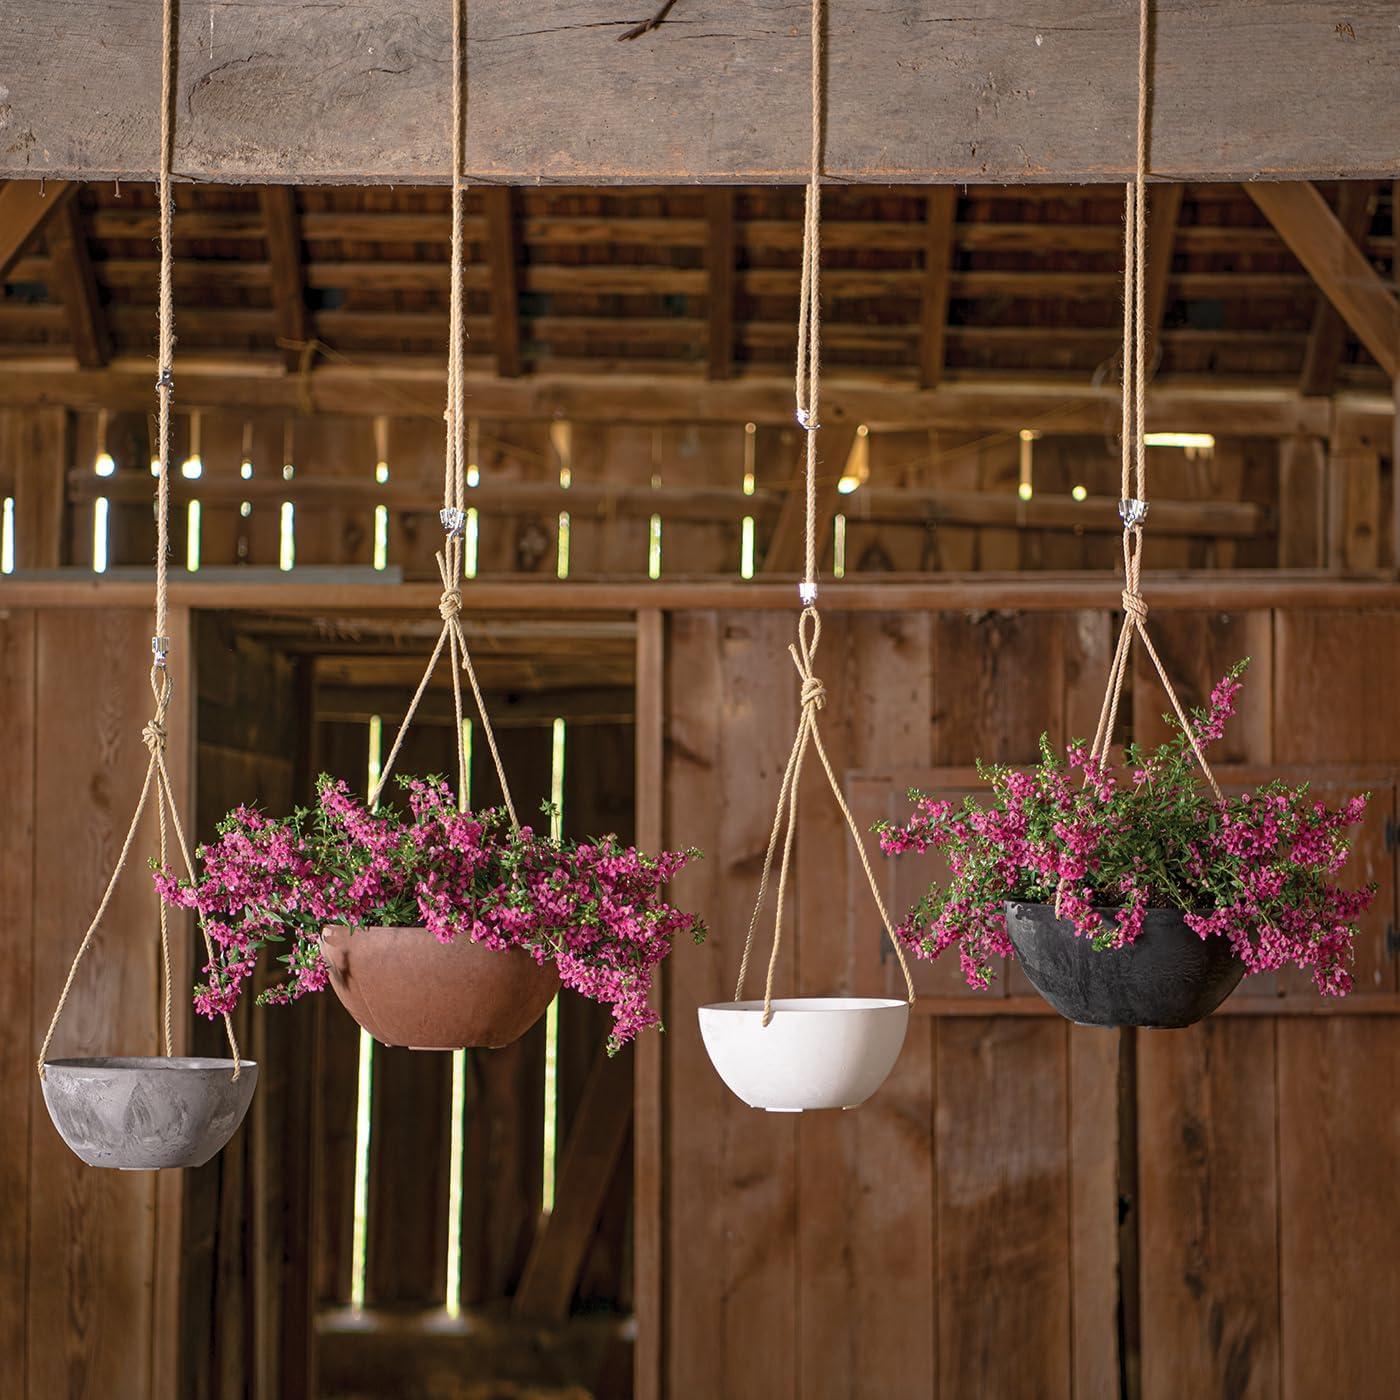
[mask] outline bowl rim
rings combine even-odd
[[[776,998],[771,1003],[774,1012],[783,1011],[802,1014],[843,1015],[902,1010],[910,1009],[907,1000],[900,998],[852,997],[840,996]],[[765,1005],[762,999],[703,1004],[697,1009],[701,1012],[722,1012],[763,1015]]]
[[[94,1057],[63,1057],[45,1060],[44,1065],[45,1071],[57,1069],[79,1074],[143,1073],[188,1074],[231,1073],[236,1062],[230,1058],[183,1056],[98,1056]],[[237,1065],[242,1069],[258,1069],[258,1063],[254,1060],[240,1057]]]

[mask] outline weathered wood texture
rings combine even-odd
[[[797,181],[806,169],[808,16],[776,1],[688,0],[651,33],[620,48],[616,41],[637,15],[605,15],[581,0],[469,6],[467,69],[470,111],[466,165],[470,178],[498,181],[686,182]],[[986,0],[951,18],[859,0],[831,0],[827,22],[830,92],[826,170],[836,178],[861,181],[1121,180],[1131,168],[1137,27],[1134,9]],[[212,28],[204,11],[188,6],[181,19],[176,172],[188,178],[308,183],[441,181],[447,177],[449,10],[428,0],[365,3],[347,15],[263,2],[220,9]],[[1385,76],[1400,60],[1400,43],[1383,0],[1354,6],[1344,24],[1322,3],[1220,8],[1188,0],[1156,6],[1153,94],[1172,118],[1153,129],[1152,169],[1176,178],[1392,175],[1400,142]],[[0,68],[9,86],[0,169],[18,175],[149,178],[155,167],[159,13],[135,0],[100,6],[80,0],[30,0],[0,36]],[[94,101],[90,78],[97,63],[105,79]]]
[[[795,426],[633,423],[481,417],[471,420],[478,485],[472,489],[478,575],[644,578],[649,573],[649,521],[660,520],[660,577],[741,577],[746,519],[753,521],[753,568],[792,575],[802,569],[802,435]],[[823,430],[818,439],[818,566],[828,576],[834,564],[837,512],[844,518],[842,565],[847,578],[895,573],[1113,568],[1118,555],[1117,466],[1104,436],[1051,429],[1031,445],[1033,499],[1017,497],[1020,444],[1016,431],[943,431],[890,427],[859,434],[849,420]],[[433,579],[441,489],[441,424],[399,415],[384,421],[388,481],[376,479],[377,446],[369,419],[337,414],[299,420],[288,444],[283,419],[201,412],[202,475],[174,481],[176,568],[189,558],[186,508],[200,502],[200,567],[278,564],[282,503],[294,505],[295,565],[370,565],[375,561],[376,508],[384,508],[385,563],[416,579]],[[107,567],[147,564],[151,553],[149,446],[145,417],[123,413],[105,418],[105,444],[116,464],[112,476],[97,476],[91,468],[101,445],[97,414],[38,408],[0,412],[0,492],[15,481],[17,562],[23,568],[54,562],[93,563],[95,501],[108,501]],[[1286,557],[1303,564],[1299,459],[1266,436],[1220,436],[1212,453],[1189,461],[1180,449],[1151,449],[1160,489],[1154,501],[1150,567],[1260,567]],[[1350,572],[1385,567],[1394,545],[1376,521],[1384,464],[1380,453],[1349,435],[1347,460],[1334,466],[1336,568]],[[840,495],[837,481],[858,465],[858,490]],[[177,453],[190,427],[186,416],[177,414]],[[569,520],[566,560],[559,559],[562,516]],[[280,470],[287,445],[296,471],[289,481]]]
[[[663,1395],[1036,1395],[1085,1397],[1127,1393],[1301,1396],[1329,1389],[1326,1358],[1346,1352],[1346,1393],[1380,1397],[1400,1384],[1400,1360],[1386,1338],[1351,1348],[1357,1315],[1379,1330],[1396,1297],[1389,1257],[1400,1214],[1381,1177],[1397,1168],[1395,959],[1379,951],[1395,914],[1395,855],[1383,838],[1396,787],[1393,690],[1373,670],[1393,613],[1330,619],[1317,612],[1153,613],[1153,632],[1188,701],[1200,698],[1229,659],[1254,655],[1247,701],[1223,750],[1222,781],[1254,784],[1276,763],[1313,779],[1321,796],[1370,787],[1375,809],[1348,880],[1375,879],[1382,888],[1359,945],[1353,1015],[1269,1016],[1261,1002],[1312,1010],[1287,978],[1241,989],[1223,1015],[1190,1032],[1139,1036],[1135,1062],[1109,1033],[1070,1028],[1045,1010],[1013,968],[986,995],[960,991],[958,973],[918,964],[920,991],[938,997],[933,1014],[916,1014],[893,1076],[859,1113],[780,1119],[746,1111],[714,1075],[700,1044],[692,1005],[729,996],[795,712],[790,613],[680,612],[669,618],[665,842],[702,844],[708,858],[677,880],[673,897],[710,918],[710,942],[677,950],[669,970],[663,1089],[665,1234]],[[968,791],[973,756],[1032,761],[1041,728],[1058,741],[1093,729],[1112,640],[1113,614],[901,613],[829,617],[816,668],[829,690],[822,730],[860,825],[903,812],[906,782]],[[892,994],[900,985],[839,817],[816,774],[803,788],[796,872],[777,986],[779,994]],[[1122,734],[1158,737],[1161,696],[1139,668]],[[877,862],[887,897],[901,911],[931,868]],[[1120,1209],[1135,1224],[1140,1249],[1119,1243]]]
[[[149,619],[145,611],[115,610],[101,618],[11,611],[2,624],[7,675],[0,691],[0,714],[13,745],[6,815],[0,825],[0,876],[12,911],[0,1059],[7,1100],[0,1149],[4,1226],[0,1236],[0,1356],[9,1391],[22,1398],[60,1394],[135,1397],[175,1392],[171,1352],[180,1327],[177,1296],[182,1183],[180,1178],[92,1171],[74,1157],[49,1124],[32,1057],[123,838],[146,761],[139,728],[148,711]],[[154,894],[143,861],[156,847],[151,819],[73,988],[52,1049],[57,1056],[157,1052],[159,983]],[[190,701],[178,690],[169,716],[171,776],[182,805],[189,797]],[[179,666],[188,666],[189,614],[176,609],[169,626]],[[191,960],[181,919],[172,949],[177,987],[187,984]],[[176,1013],[176,1054],[186,1046],[187,1014]]]

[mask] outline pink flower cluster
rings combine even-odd
[[[1342,995],[1349,990],[1355,924],[1373,899],[1374,886],[1351,892],[1333,883],[1351,853],[1347,830],[1363,819],[1367,798],[1356,796],[1332,811],[1303,785],[1272,782],[1253,794],[1219,800],[1203,786],[1188,737],[1177,727],[1176,735],[1150,753],[1130,744],[1126,756],[1131,782],[1120,779],[1079,744],[1069,745],[1063,764],[1042,736],[1042,763],[1028,772],[999,766],[978,767],[993,791],[986,806],[969,797],[961,808],[913,791],[914,811],[906,823],[879,827],[885,853],[938,851],[947,862],[950,879],[925,893],[897,932],[915,955],[933,959],[955,944],[968,985],[986,987],[999,960],[1012,955],[1003,906],[1010,899],[1059,905],[1062,918],[1101,949],[1134,943],[1149,907],[1176,907],[1200,937],[1226,937],[1250,973],[1275,970],[1289,964],[1309,970],[1321,994]],[[1207,709],[1192,716],[1192,730],[1202,747],[1218,740],[1235,711],[1243,662],[1214,686]]]
[[[663,888],[698,852],[664,852],[653,859],[608,837],[580,844],[523,829],[513,831],[503,809],[462,813],[442,780],[408,781],[408,815],[386,808],[371,811],[353,797],[344,783],[321,778],[316,806],[279,820],[238,807],[221,822],[217,841],[199,850],[201,873],[193,885],[158,870],[155,883],[166,902],[197,911],[216,949],[194,998],[198,1011],[213,1018],[235,1007],[265,948],[285,941],[285,980],[259,994],[258,1002],[286,1003],[325,987],[328,975],[318,944],[324,925],[426,927],[445,943],[464,935],[493,949],[524,948],[540,963],[553,961],[563,985],[611,1007],[614,1023],[608,1047],[613,1051],[659,1020],[648,1001],[655,970],[680,934],[703,940],[703,923],[665,903]]]

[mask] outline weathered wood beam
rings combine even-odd
[[[302,255],[302,235],[294,190],[286,186],[271,185],[260,191],[260,204],[272,286],[272,297],[279,339],[283,344],[283,357],[288,369],[295,371],[308,362],[306,349],[312,338],[312,324],[306,296],[306,278]]]
[[[1400,367],[1400,310],[1393,292],[1385,285],[1315,186],[1307,182],[1266,184],[1250,182],[1244,186],[1325,295],[1392,380]]]
[[[80,367],[91,369],[102,368],[109,361],[112,351],[111,339],[76,200],[66,198],[50,217],[46,232],[54,289],[65,306],[75,356]]]
[[[601,183],[800,182],[807,168],[808,42],[805,17],[778,0],[687,0],[659,28],[624,46],[615,40],[638,16],[605,13],[594,0],[522,0],[469,7],[466,66],[472,98],[464,169],[472,181]],[[826,36],[830,83],[826,170],[835,180],[865,182],[1123,181],[1132,167],[1137,40],[1136,8],[1069,0],[988,0],[957,16],[863,0],[830,0]],[[176,174],[192,179],[298,183],[447,182],[450,12],[439,0],[361,0],[352,11],[254,0],[221,8],[214,36],[200,7],[182,7],[177,92]],[[1400,65],[1400,35],[1383,0],[1353,9],[1347,40],[1336,40],[1336,9],[1318,0],[1263,6],[1182,0],[1155,13],[1153,95],[1172,115],[1153,129],[1153,172],[1168,179],[1390,177],[1400,168],[1400,120],[1390,78]],[[160,14],[145,0],[28,0],[0,31],[0,69],[9,90],[0,170],[23,176],[151,179],[158,145],[151,95],[158,83]],[[90,81],[100,57],[103,91],[94,101]]]
[[[1056,612],[1121,608],[1121,582],[1099,571],[1008,576],[969,574],[885,574],[876,583],[849,578],[824,588],[823,611],[853,613],[998,611]],[[467,590],[474,614],[494,611],[552,617],[605,614],[636,616],[639,600],[657,611],[791,609],[792,583],[780,580],[653,582],[640,591],[636,580],[585,582],[496,577],[475,579]],[[1238,611],[1299,608],[1345,611],[1400,608],[1400,582],[1388,577],[1342,579],[1315,571],[1235,570],[1153,571],[1152,608],[1156,611]],[[171,574],[170,604],[193,609],[315,615],[343,612],[431,615],[437,609],[441,586],[425,583],[301,583],[293,572],[238,568],[214,576]],[[150,578],[100,577],[83,568],[29,579],[18,575],[0,581],[0,599],[9,608],[137,608],[149,604]]]
[[[951,261],[955,241],[957,196],[954,187],[940,186],[929,191],[926,197],[926,234],[924,244],[924,273],[921,307],[920,352],[920,383],[923,388],[934,388],[943,377],[946,346],[946,328],[951,277]]]
[[[566,1318],[588,1247],[592,1238],[632,1120],[633,1108],[631,1055],[609,1057],[600,1046],[591,1069],[560,1164],[555,1209],[539,1223],[511,1308],[514,1316],[558,1324]]]
[[[506,187],[493,187],[483,191],[486,222],[486,250],[491,292],[492,320],[496,373],[503,378],[516,378],[522,373],[519,303],[520,283],[517,250],[518,232],[514,192]]]
[[[1145,319],[1149,341],[1147,365],[1152,366],[1155,347],[1160,344],[1169,286],[1171,281],[1173,249],[1184,189],[1179,182],[1152,186],[1148,193],[1147,273],[1144,297]]]
[[[735,194],[731,188],[719,187],[706,192],[707,352],[707,374],[711,380],[729,379],[733,372],[735,258]]]
[[[671,375],[541,374],[510,380],[469,372],[466,387],[477,416],[581,422],[792,424],[792,383],[787,375],[747,375],[720,383]],[[1111,432],[1120,404],[1116,385],[1089,385],[1081,376],[1040,376],[1023,382],[963,375],[922,392],[901,377],[830,375],[823,378],[822,415],[828,426],[866,424],[873,430],[916,427],[1008,429],[1009,425],[1037,427],[1047,436]],[[270,357],[211,357],[181,356],[182,399],[195,407],[275,412],[294,411],[441,418],[442,362],[408,357],[319,364],[301,381]],[[1300,397],[1294,385],[1256,386],[1167,377],[1148,388],[1148,426],[1263,437],[1328,434],[1333,414],[1330,399]],[[44,359],[28,355],[0,361],[0,407],[58,403],[78,409],[148,410],[152,395],[149,365],[141,356],[121,356],[104,370],[75,370],[68,357]],[[1388,417],[1392,400],[1377,395],[1368,412]]]
[[[29,180],[10,180],[0,186],[0,282],[7,280],[23,249],[51,216],[57,212],[76,192],[76,184],[65,181],[40,182]]]
[[[1305,353],[1304,363],[1300,378],[1300,391],[1306,394],[1329,394],[1333,390],[1348,336],[1347,324],[1325,294],[1318,297]],[[1375,188],[1374,182],[1352,181],[1342,184],[1338,195],[1337,218],[1349,238],[1359,244],[1370,224],[1372,199]]]
[[[803,569],[805,550],[805,477],[806,443],[800,434],[795,466],[780,508],[761,566],[764,573],[798,573]],[[832,526],[839,502],[838,482],[855,440],[856,425],[827,428],[817,436],[817,450],[815,531],[817,568],[823,568],[832,548]]]

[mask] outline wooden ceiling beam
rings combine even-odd
[[[719,187],[706,191],[705,205],[706,211],[707,335],[707,375],[712,380],[730,379],[733,371],[735,260],[735,194],[732,188]]]
[[[1300,391],[1306,394],[1328,394],[1332,392],[1348,338],[1348,325],[1326,295],[1321,293],[1317,300],[1300,377]],[[1360,246],[1371,222],[1371,202],[1376,188],[1373,181],[1343,182],[1338,195],[1337,218],[1348,238]]]
[[[926,226],[923,248],[924,262],[922,283],[920,342],[920,382],[923,388],[934,388],[943,376],[946,352],[946,330],[956,229],[957,193],[953,187],[937,186],[925,196]]]
[[[8,280],[12,267],[28,243],[40,230],[48,219],[74,196],[77,186],[71,181],[9,180],[0,186],[0,282]]]
[[[112,356],[111,338],[88,248],[86,234],[75,199],[65,199],[50,217],[46,232],[53,286],[64,305],[76,360],[81,367],[91,369],[104,367]]]
[[[478,417],[596,422],[792,424],[792,384],[788,374],[744,375],[721,383],[675,374],[538,374],[510,380],[469,372],[467,389]],[[1081,375],[1017,379],[961,375],[923,392],[902,376],[826,374],[823,385],[823,417],[828,427],[866,423],[874,431],[899,427],[1005,429],[1010,424],[1034,427],[1049,435],[1111,432],[1119,408],[1117,385],[1089,385]],[[279,413],[292,409],[354,415],[388,414],[441,419],[443,377],[440,356],[320,363],[302,381],[269,356],[181,356],[182,401],[193,407]],[[1156,379],[1148,391],[1148,426],[1254,436],[1329,435],[1333,400],[1302,397],[1293,385],[1260,386],[1170,377]],[[119,356],[104,370],[80,370],[64,355],[46,360],[28,352],[0,362],[0,406],[59,404],[78,409],[148,410],[151,397],[149,364],[143,355]],[[1391,413],[1387,395],[1374,411]]]
[[[494,351],[497,374],[503,378],[517,378],[522,372],[519,300],[521,288],[518,253],[518,230],[515,193],[510,187],[492,187],[484,190],[486,226],[486,249],[491,299]]]
[[[259,194],[278,335],[288,370],[299,370],[306,358],[306,348],[313,339],[312,319],[306,296],[306,277],[302,254],[302,234],[294,189],[285,186],[266,186]]]
[[[1390,379],[1394,379],[1400,366],[1400,305],[1313,184],[1306,181],[1270,184],[1247,182],[1245,188],[1320,288]]]
[[[552,0],[516,0],[510,5],[473,5],[467,43],[472,92],[464,171],[472,183],[801,183],[807,168],[808,41],[805,18],[775,23],[774,5],[722,0],[682,7],[663,25],[620,49],[615,39],[636,19]],[[1138,30],[1134,6],[1045,6],[1044,44],[1029,43],[1024,0],[988,0],[965,15],[894,14],[865,0],[830,0],[825,44],[831,73],[879,75],[872,83],[833,82],[827,122],[825,170],[841,183],[1123,181],[1131,170]],[[449,27],[427,0],[360,0],[351,26],[339,9],[255,0],[222,8],[216,45],[198,6],[183,7],[175,104],[180,116],[176,172],[180,178],[242,182],[399,184],[448,181]],[[1312,0],[1271,7],[1266,25],[1251,6],[1186,1],[1158,17],[1153,66],[1169,91],[1172,117],[1153,130],[1153,171],[1168,179],[1392,177],[1400,148],[1400,111],[1391,78],[1400,65],[1400,28],[1358,21],[1356,39],[1335,43],[1336,6]],[[25,0],[23,22],[0,26],[11,138],[0,147],[0,171],[28,177],[151,180],[156,154],[149,95],[157,34],[147,5],[96,0]],[[102,102],[91,101],[92,53],[74,34],[102,34]],[[1016,100],[991,100],[967,74],[991,74]]]

